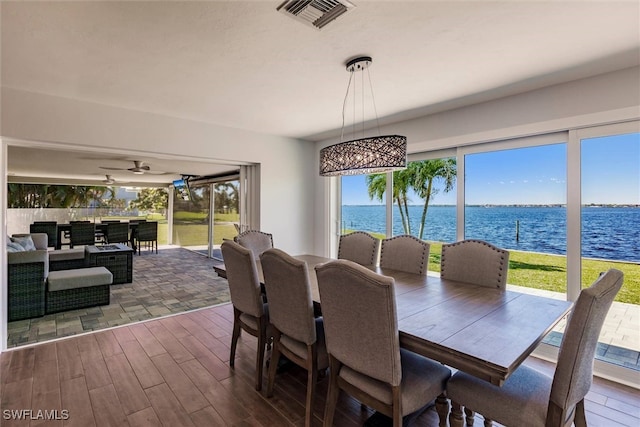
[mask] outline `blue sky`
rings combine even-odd
[[[555,144],[543,146],[468,155],[465,160],[467,181],[466,190],[466,204],[564,204],[566,200],[566,144]],[[595,138],[582,141],[582,203],[623,204],[640,204],[640,134],[632,134]],[[343,177],[343,204],[379,204],[379,201],[371,201],[367,194],[365,176]],[[456,194],[455,189],[449,193],[436,195],[432,203],[455,205]],[[410,196],[412,203],[421,205],[421,199],[414,195]]]

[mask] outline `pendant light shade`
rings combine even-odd
[[[320,176],[334,176],[383,173],[406,168],[406,150],[407,138],[399,135],[387,135],[378,137],[364,138],[335,144],[324,148],[320,151]]]
[[[389,172],[406,168],[406,159],[407,137],[398,135],[386,135],[382,136],[366,137],[342,142],[323,148],[320,152],[319,172],[321,176],[335,176],[368,174]],[[372,62],[371,57],[359,57],[348,62],[346,68],[351,74],[347,91],[348,95],[354,73],[362,71],[368,68]],[[344,134],[344,120],[346,101],[347,96],[343,105],[343,119],[341,135],[341,141]],[[362,127],[364,130],[364,118]],[[376,112],[376,123],[378,118]],[[361,109],[364,111],[364,104]],[[373,99],[373,90],[371,90]],[[369,81],[371,87],[370,76]]]

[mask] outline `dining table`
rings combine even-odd
[[[394,278],[397,316],[400,346],[407,349],[500,386],[522,363],[561,319],[571,311],[572,302],[510,290],[505,290],[442,279],[436,274],[420,275],[373,266],[364,266],[377,273]],[[308,265],[311,291],[314,302],[321,311],[321,302],[314,266],[334,259],[313,255],[297,255],[297,259],[305,261]],[[225,261],[216,261],[212,267],[222,277],[226,277]],[[259,259],[256,263],[259,279],[263,282],[262,270]]]

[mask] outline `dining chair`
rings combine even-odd
[[[507,274],[509,262],[509,252],[484,241],[470,239],[442,245],[440,278],[483,286],[494,287],[501,289],[506,289]]]
[[[377,265],[380,244],[380,240],[368,233],[360,231],[356,231],[345,235],[341,235],[339,240],[338,259],[344,259],[352,261],[361,265],[368,265],[373,266]]]
[[[95,224],[90,222],[86,222],[71,222],[70,238],[70,247],[88,245],[94,245],[96,241],[95,228]]]
[[[422,409],[435,398],[441,422],[445,425],[449,406],[443,394],[451,372],[446,366],[404,349],[400,349],[393,278],[377,274],[349,260],[336,260],[315,267],[320,294],[330,366],[330,380],[325,412],[324,426],[332,426],[340,390],[346,392],[364,404],[393,419],[393,427],[402,427],[402,417]]]
[[[268,249],[273,248],[273,238],[272,234],[256,230],[248,230],[237,235],[234,239],[237,243],[246,248],[250,249],[253,253],[254,257],[258,258],[262,253]]]
[[[303,261],[297,260],[280,249],[269,249],[260,256],[265,288],[269,304],[269,320],[274,339],[268,374],[267,396],[271,398],[280,356],[284,355],[290,361],[307,370],[307,382],[305,426],[310,427],[312,422],[318,372],[328,369],[328,357],[324,337],[323,317],[315,318],[307,264]]]
[[[30,233],[46,233],[48,237],[48,247],[56,248],[58,238],[57,225],[57,221],[34,221],[34,223],[30,224]]]
[[[153,250],[155,245],[155,253],[158,254],[158,250],[157,239],[158,241],[157,232],[158,225],[157,221],[145,221],[138,223],[136,231],[136,239],[137,243],[138,255],[142,254],[141,253],[141,243],[146,243],[147,247],[150,247],[153,252]]]
[[[427,275],[429,256],[430,244],[411,235],[400,235],[391,238],[383,239],[381,243],[380,260],[380,267],[422,275]]]
[[[234,367],[236,348],[242,330],[258,338],[256,365],[255,390],[261,390],[265,348],[268,340],[268,306],[262,302],[261,289],[255,259],[253,252],[232,241],[224,241],[220,247],[224,258],[229,289],[234,312],[234,319],[230,353],[230,367]]]
[[[104,232],[105,238],[106,243],[110,244],[117,243],[122,243],[126,244],[129,243],[129,225],[126,223],[115,222],[113,223],[108,223]]]
[[[592,383],[594,357],[599,335],[606,316],[611,305],[623,282],[623,272],[612,268],[604,273],[588,288],[582,290],[569,317],[560,348],[557,365],[553,378],[522,364],[500,387],[458,370],[447,385],[447,394],[453,405],[450,421],[451,426],[462,426],[461,406],[464,406],[468,425],[473,416],[473,411],[479,412],[485,419],[485,425],[491,425],[491,420],[510,426],[541,426],[552,427],[569,425],[573,422],[577,426],[586,426],[584,399]]]

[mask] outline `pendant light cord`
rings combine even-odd
[[[344,142],[344,135],[345,119],[345,115],[346,105],[350,87],[354,72],[352,71],[351,70],[347,90],[343,101],[342,116],[342,124],[340,142]]]

